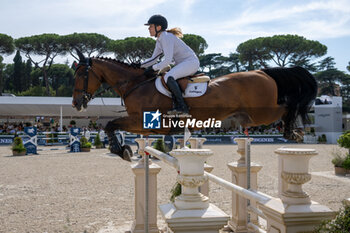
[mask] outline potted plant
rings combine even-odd
[[[342,167],[343,165],[343,167],[346,171],[345,170],[346,174],[350,174],[350,155],[349,153],[343,162]]]
[[[313,136],[315,136],[315,128],[311,127],[310,130],[310,134]]]
[[[92,146],[90,142],[89,143],[86,137],[81,137],[80,142],[81,151],[84,152],[90,152],[91,148],[91,146]]]
[[[335,151],[337,152],[333,152],[334,159],[333,157],[332,162],[334,166],[335,171],[335,175],[344,175],[346,174],[346,170],[343,166],[344,161],[346,160],[346,156],[343,155],[340,151],[340,150]]]
[[[163,139],[157,139],[153,146],[153,148],[154,148],[162,152],[166,152],[165,153],[169,151],[166,151],[165,143],[164,143]]]
[[[346,131],[345,133],[341,135],[337,141],[337,142],[339,145],[340,146],[349,150],[349,154],[350,152],[350,131]]]
[[[324,134],[321,135],[317,137],[319,138],[317,140],[319,144],[325,144],[327,141],[326,135]]]
[[[25,155],[26,153],[26,149],[23,144],[22,138],[18,137],[16,137],[15,136],[14,141],[12,145],[12,151],[14,156],[18,156]]]
[[[337,141],[339,145],[340,146],[349,150],[349,152],[345,154],[347,155],[342,155],[340,151],[338,151],[335,153],[333,154],[335,155],[332,161],[335,167],[335,174],[337,175],[341,175],[350,174],[350,131],[348,131],[341,135]]]
[[[103,145],[103,143],[101,142],[99,134],[97,134],[94,142],[94,145],[96,149],[101,149]]]

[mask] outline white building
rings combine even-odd
[[[325,135],[327,139],[327,143],[336,144],[339,137],[342,133],[343,129],[342,128],[342,97],[335,97],[337,96],[331,97],[321,96],[321,100],[326,103],[318,104],[314,105],[315,117],[315,126],[316,124],[315,132],[317,137]]]

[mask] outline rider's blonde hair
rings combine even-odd
[[[180,28],[176,27],[177,28],[174,28],[167,30],[166,31],[171,33],[175,35],[176,37],[180,38],[184,37],[183,36],[182,32]]]

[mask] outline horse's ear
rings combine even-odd
[[[77,48],[75,46],[75,49],[77,53],[78,57],[79,55],[79,60],[83,62],[85,62],[86,59],[82,52]]]

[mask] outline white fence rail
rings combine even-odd
[[[311,149],[294,149],[282,148],[275,151],[279,159],[279,174],[275,174],[280,177],[279,188],[279,198],[275,198],[256,190],[257,186],[257,174],[261,167],[254,164],[250,169],[246,169],[242,174],[237,174],[238,166],[241,172],[242,164],[246,164],[246,159],[247,144],[245,139],[240,138],[237,142],[238,146],[238,153],[242,157],[237,161],[229,164],[232,173],[236,178],[235,183],[230,182],[205,171],[204,163],[197,167],[196,163],[189,165],[191,154],[195,157],[210,156],[210,150],[206,149],[181,149],[170,152],[174,157],[146,145],[146,143],[139,143],[139,150],[141,155],[146,152],[173,167],[180,172],[177,179],[183,186],[183,193],[201,200],[204,204],[192,203],[194,206],[199,205],[200,209],[207,205],[210,210],[216,209],[209,202],[209,198],[198,193],[198,185],[202,185],[207,180],[213,182],[231,191],[232,191],[232,215],[229,220],[223,215],[218,215],[216,219],[221,222],[217,224],[217,229],[208,232],[217,232],[222,226],[222,222],[229,221],[225,223],[234,231],[247,232],[289,232],[312,231],[322,220],[332,218],[335,214],[327,207],[311,201],[310,197],[302,190],[302,185],[310,180],[310,174],[308,174],[308,162],[311,157],[317,154],[315,150]],[[173,204],[162,205],[159,207],[168,225],[168,228],[175,232],[183,226],[181,221],[190,213],[194,213],[196,208],[192,209],[183,204],[181,197]],[[198,226],[205,224],[205,214],[202,214],[202,222],[191,220],[186,220],[186,229],[197,229],[198,231]],[[152,214],[152,204],[150,208],[149,226],[151,227],[149,232],[157,232],[157,227],[156,212]],[[191,144],[191,148],[201,148],[203,140],[190,139]],[[250,189],[246,189],[247,183],[243,184],[240,180],[247,182],[247,170],[252,173],[248,176],[253,181]],[[139,221],[135,218],[132,232],[139,232],[137,226],[142,226],[143,221]],[[151,172],[157,170],[159,173],[160,167],[153,163],[150,168],[150,172],[154,175],[156,181],[156,172]],[[262,229],[259,224],[258,217],[262,218],[266,220],[266,226]],[[151,181],[149,192],[156,192],[157,188]],[[136,181],[135,195],[143,189],[138,188]],[[238,203],[246,202],[249,200],[248,205],[241,205]],[[150,203],[157,203],[157,200],[149,200]],[[188,227],[189,221],[193,224],[192,228]],[[182,213],[185,214],[180,218],[175,218]],[[294,224],[286,224],[292,220]],[[148,195],[153,198],[157,195]],[[189,161],[183,162],[184,158]],[[191,169],[196,171],[191,173]],[[135,212],[135,217],[139,214]],[[202,171],[202,175],[198,174]],[[302,214],[303,218],[299,218]]]
[[[252,190],[249,190],[242,187],[234,184],[223,179],[207,172],[204,173],[209,177],[209,180],[223,187],[240,195],[245,198],[263,203],[264,203],[271,200],[271,197],[266,194]]]

